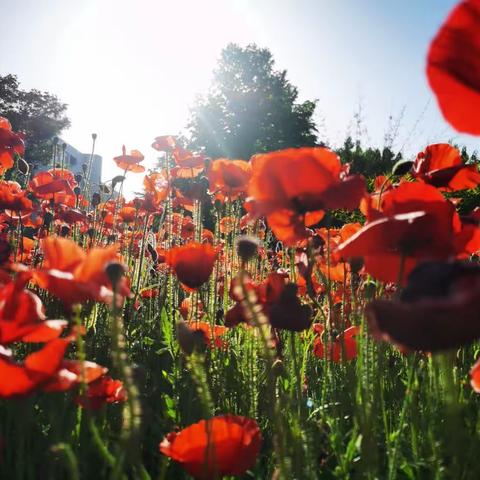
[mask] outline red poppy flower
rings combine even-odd
[[[0,117],[0,175],[10,168],[13,167],[14,163],[15,154],[23,156],[25,151],[23,139],[20,135],[13,133],[9,122],[5,117]]]
[[[112,379],[110,376],[104,375],[93,382],[89,384],[88,388],[85,394],[76,398],[76,403],[85,408],[93,410],[97,410],[107,403],[122,403],[126,401],[127,397],[126,391],[121,381]]]
[[[480,323],[477,318],[480,307],[480,268],[477,264],[457,262],[452,263],[426,262],[418,266],[409,276],[407,286],[402,292],[399,300],[376,300],[367,305],[366,314],[369,327],[374,337],[391,342],[405,350],[435,351],[456,348],[480,338]]]
[[[480,2],[476,0],[464,0],[456,6],[440,29],[430,46],[427,62],[427,74],[430,85],[436,96],[441,110],[446,120],[458,131],[476,135],[480,135],[480,118],[478,114],[480,107]]]
[[[52,169],[50,170],[40,172],[33,177],[29,184],[29,188],[38,198],[47,199],[45,200],[55,199],[57,203],[60,203],[57,196],[59,193],[70,197],[75,197],[73,189],[77,184],[71,171],[63,169]]]
[[[199,154],[193,153],[189,151],[178,145],[173,151],[173,156],[175,161],[178,166],[187,169],[195,169],[195,174],[191,176],[197,176],[203,168],[205,163],[206,158],[203,154]]]
[[[135,207],[126,205],[121,208],[118,213],[119,217],[123,222],[128,223],[133,223],[135,220],[137,216],[137,210]]]
[[[252,200],[246,204],[247,209],[257,216],[266,216],[268,224],[278,238],[288,244],[293,244],[307,236],[306,226],[310,226],[320,221],[326,209],[356,209],[365,191],[364,178],[356,175],[348,176],[337,155],[326,148],[300,148],[283,150],[252,157],[252,177],[247,190]]]
[[[403,268],[402,282],[419,262],[426,259],[445,259],[465,249],[466,240],[460,246],[458,237],[462,230],[461,223],[453,205],[445,199],[437,189],[424,183],[403,183],[397,188],[389,191],[383,195],[381,217],[377,220],[367,223],[363,228],[337,248],[337,256],[346,260],[350,258],[363,257],[366,271],[376,278],[385,282],[396,282],[399,278],[401,268]]]
[[[218,325],[213,325],[213,326],[206,322],[200,321],[192,321],[188,323],[189,329],[194,332],[199,331],[203,333],[204,337],[205,344],[209,347],[223,348],[226,346],[226,342],[221,338],[228,332],[228,328],[224,326]]]
[[[227,475],[243,475],[246,471],[254,466],[259,453],[261,442],[261,433],[257,424],[253,419],[232,415],[223,415],[207,420],[203,420],[180,431],[169,433],[160,444],[160,451],[167,456],[180,463],[185,470],[195,478],[209,480]]]
[[[122,155],[118,156],[113,159],[119,168],[123,170],[128,171],[135,173],[141,173],[145,171],[145,167],[139,164],[144,160],[144,156],[137,150],[132,150],[129,155],[127,155],[125,146],[122,146]]]
[[[333,253],[337,247],[351,237],[363,227],[358,223],[349,223],[344,225],[341,229],[328,229],[323,228],[315,231],[325,243],[322,249],[322,255],[317,255],[317,263],[321,272],[331,281],[344,282],[349,282],[350,268],[350,264],[343,262],[339,262]]]
[[[33,206],[31,200],[26,197],[26,192],[22,190],[20,186],[17,182],[9,181],[0,181],[0,209],[2,209],[13,212],[22,216],[27,215],[33,210]]]
[[[314,330],[317,336],[314,341],[313,351],[315,356],[322,359],[326,358],[338,363],[343,360],[341,359],[350,360],[354,359],[357,355],[357,345],[355,337],[359,334],[359,327],[353,326],[346,329],[343,334],[339,334],[330,342],[326,346],[322,337],[324,333],[323,325],[319,324],[314,324]]]
[[[413,167],[413,175],[417,178],[442,190],[453,191],[474,188],[480,183],[480,174],[477,165],[465,165],[458,150],[448,144],[435,144],[427,147],[424,152],[418,154]]]
[[[251,176],[251,166],[249,162],[241,160],[217,159],[212,162],[208,170],[208,178],[210,186],[210,192],[219,193],[230,199],[236,199],[240,195],[246,192],[248,182]]]
[[[145,176],[143,182],[146,194],[145,195],[145,202],[149,202],[157,211],[160,207],[162,202],[166,200],[168,196],[169,192],[169,185],[165,176],[161,173],[156,172]]]
[[[258,303],[261,307],[263,313],[267,316],[272,327],[292,331],[302,331],[310,327],[312,321],[311,314],[311,308],[307,305],[302,305],[297,296],[298,286],[288,282],[288,275],[280,273],[273,272],[269,274],[266,280],[259,285],[254,285],[250,279],[246,285],[246,289],[252,289],[256,292],[258,299]],[[229,328],[245,322],[246,320],[240,301],[242,300],[235,293],[235,286],[238,282],[238,278],[233,278],[230,288],[230,294],[231,298],[239,302],[227,312],[226,319],[226,324]]]
[[[44,255],[43,269],[38,269],[33,272],[33,277],[38,285],[59,298],[68,307],[76,303],[83,303],[89,300],[108,302],[112,297],[111,284],[105,272],[105,268],[109,262],[118,261],[118,246],[114,245],[104,248],[94,248],[87,253],[73,241],[67,239],[55,237],[47,237],[41,242]],[[129,292],[126,281],[122,281],[119,294],[128,296]]]
[[[158,151],[165,152],[171,152],[177,147],[177,143],[175,137],[170,135],[166,135],[162,136],[157,136],[151,146]]]
[[[37,343],[49,341],[60,336],[63,330],[66,326],[68,322],[61,320],[45,320],[42,304],[38,296],[24,288],[31,275],[19,274],[15,281],[10,282],[2,287],[0,291],[0,345],[7,345],[11,343],[20,341]]]
[[[70,208],[66,207],[68,208],[63,208],[59,211],[58,215],[58,219],[59,219],[66,223],[70,225],[80,222],[85,222],[87,219],[86,215],[79,210],[74,208]]]
[[[166,255],[166,263],[170,266],[181,283],[191,289],[195,289],[206,283],[212,273],[217,254],[216,250],[210,244],[205,243],[192,242],[183,246],[171,248]]]
[[[470,371],[470,379],[471,377],[470,383],[473,389],[476,393],[480,393],[480,358],[473,366]]]
[[[66,349],[74,337],[67,337],[53,340],[47,343],[39,350],[28,355],[25,359],[23,363],[16,363],[11,357],[11,352],[0,347],[0,397],[7,398],[18,395],[27,395],[40,388],[50,380],[60,368]]]
[[[90,384],[107,373],[108,369],[93,362],[87,361],[67,360],[63,359],[59,368],[55,373],[42,388],[43,391],[48,392],[60,392],[67,391],[77,386],[81,383]]]

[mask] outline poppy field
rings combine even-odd
[[[159,135],[150,146],[158,153],[158,168],[146,171],[141,151],[124,149],[112,160],[124,173],[99,186],[90,181],[92,157],[79,175],[66,170],[61,152],[54,150],[49,168],[32,174],[23,157],[28,146],[5,118],[0,118],[0,479],[232,479],[480,479],[480,205],[462,211],[461,196],[480,187],[480,172],[475,162],[465,162],[458,148],[445,142],[420,147],[417,155],[374,179],[352,172],[332,148],[317,146],[260,152],[249,159],[208,158],[204,153],[190,151],[177,136]],[[480,136],[480,0],[464,0],[452,11],[430,45],[426,74],[445,119],[458,131]],[[143,193],[128,201],[124,198],[125,180],[134,175],[143,175]]]

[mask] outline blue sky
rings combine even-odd
[[[154,136],[180,132],[187,122],[188,110],[196,94],[206,90],[221,49],[230,41],[242,44],[254,43],[272,50],[278,68],[288,70],[288,77],[299,89],[301,99],[318,99],[318,119],[325,124],[320,133],[334,145],[342,141],[348,132],[355,134],[353,115],[361,104],[365,130],[362,134],[365,144],[382,146],[391,115],[398,131],[393,146],[411,156],[429,143],[452,140],[473,149],[480,149],[480,139],[455,133],[441,117],[425,78],[425,57],[431,39],[456,2],[452,0],[171,0],[84,0],[77,2],[58,0],[18,0],[12,3],[0,0],[2,19],[2,41],[0,45],[0,74],[15,73],[25,88],[38,88],[53,92],[68,104],[72,126],[63,137],[81,150],[89,151],[91,132],[98,133],[98,151],[104,158],[104,178],[118,174],[110,159],[121,152],[122,143],[147,155],[147,166],[154,164],[155,152],[149,147]],[[138,178],[129,188],[136,189],[140,183]]]

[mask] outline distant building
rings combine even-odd
[[[62,162],[63,150],[62,144],[66,144],[64,162],[64,167],[76,174],[85,175],[83,165],[88,166],[91,154],[89,153],[82,153],[66,142],[59,140],[59,147],[57,151],[57,158],[56,162],[57,166],[61,166]],[[97,186],[101,183],[102,169],[102,159],[101,155],[93,154],[90,176],[90,184],[93,186]],[[46,170],[52,167],[50,165],[39,167],[38,170]]]

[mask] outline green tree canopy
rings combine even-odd
[[[252,45],[243,48],[235,44],[229,44],[222,52],[208,95],[198,97],[193,109],[188,127],[191,135],[192,146],[196,148],[204,148],[207,154],[214,158],[220,157],[249,159],[255,153],[291,147],[312,146],[317,142],[316,127],[313,117],[317,101],[306,101],[298,104],[298,89],[287,80],[287,71],[274,70],[274,61],[271,51]]]
[[[51,142],[53,138],[70,125],[70,121],[65,114],[68,105],[61,102],[55,95],[34,89],[30,90],[22,90],[16,75],[9,74],[0,77],[0,115],[8,119],[12,125],[13,130],[25,133],[26,150],[25,159],[31,166],[48,163],[52,156]]]

